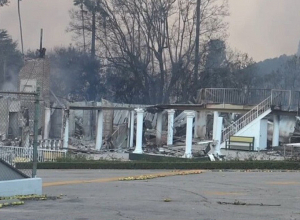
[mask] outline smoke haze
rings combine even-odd
[[[228,42],[231,47],[238,50],[249,54],[256,61],[279,56],[283,54],[291,55],[296,53],[300,36],[300,15],[299,11],[300,5],[300,0],[229,0],[230,10],[231,16],[227,18],[230,25]],[[40,28],[44,28],[44,44],[48,49],[57,46],[68,46],[72,41],[71,34],[65,32],[70,20],[68,11],[73,7],[73,0],[23,0],[21,3],[21,12],[22,12],[24,44],[25,52],[29,49],[36,50],[39,46],[39,38]],[[13,39],[19,41],[19,31],[17,11],[17,1],[11,1],[10,5],[5,7],[0,8],[0,28],[8,29],[9,34],[13,35]]]

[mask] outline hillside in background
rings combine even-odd
[[[257,71],[257,75],[260,76],[265,76],[284,68],[288,61],[293,59],[296,54],[299,58],[300,56],[300,41],[299,43],[297,52],[293,55],[288,56],[286,55],[285,54],[275,58],[266,59],[266,60],[256,63],[255,66]]]
[[[292,58],[293,56],[282,55],[279,57],[273,58],[262,61],[255,64],[258,76],[263,76],[273,73],[271,72],[275,72],[284,66],[288,60]]]

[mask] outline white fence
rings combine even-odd
[[[16,164],[14,163],[23,162],[32,162],[33,160],[33,147],[29,148],[10,146],[1,146],[0,149],[0,158],[7,162],[8,163],[14,166]],[[67,150],[60,150],[42,149],[38,149],[38,162],[54,161],[58,159],[66,156]]]
[[[63,148],[63,140],[61,139],[42,139],[44,140],[39,140],[38,143],[38,149],[44,149],[59,150]],[[33,147],[33,140],[30,141],[30,146]]]

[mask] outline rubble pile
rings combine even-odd
[[[89,141],[81,139],[73,138],[75,137],[70,137],[69,140],[69,150],[73,151],[74,152],[91,153],[96,153],[97,151],[95,149],[95,142],[93,141]]]
[[[300,158],[300,149],[299,147],[289,146],[284,146],[282,147],[274,147],[267,151],[266,152],[267,155],[278,156],[289,158]]]
[[[10,139],[4,139],[0,138],[0,146],[14,146],[18,147],[21,146],[21,139],[17,138],[13,139],[14,140]]]
[[[300,143],[300,117],[296,116],[295,130],[294,131],[290,136],[290,142],[293,143]]]
[[[80,117],[75,117],[75,132],[74,136],[78,139],[82,139],[84,136],[83,121],[84,120]]]
[[[171,156],[174,157],[181,157],[184,155],[185,151],[185,136],[180,136],[182,137],[175,136],[174,139],[174,144],[170,146],[167,146],[166,143],[167,135],[162,135],[162,139],[164,139],[162,146],[157,146],[155,138],[148,139],[147,136],[147,131],[146,133],[146,143],[143,148],[143,151],[146,153],[157,155]],[[193,157],[205,157],[211,150],[215,143],[211,142],[202,142],[201,143],[199,139],[193,139],[193,143],[192,152]],[[153,133],[153,131],[150,132]]]

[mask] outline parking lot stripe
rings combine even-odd
[[[59,186],[68,185],[84,184],[91,183],[98,183],[111,182],[118,181],[125,178],[128,178],[128,176],[126,177],[122,176],[124,177],[119,177],[103,178],[87,180],[77,180],[65,181],[51,182],[47,182],[43,183],[43,187]],[[132,176],[134,179],[142,176],[146,176],[148,175],[155,176],[155,178],[167,177],[179,175],[185,175],[194,174],[195,170],[189,170],[191,171],[186,170],[188,171],[181,171],[165,172],[149,174],[139,175]],[[197,172],[203,173],[204,171],[197,170],[199,171]]]

